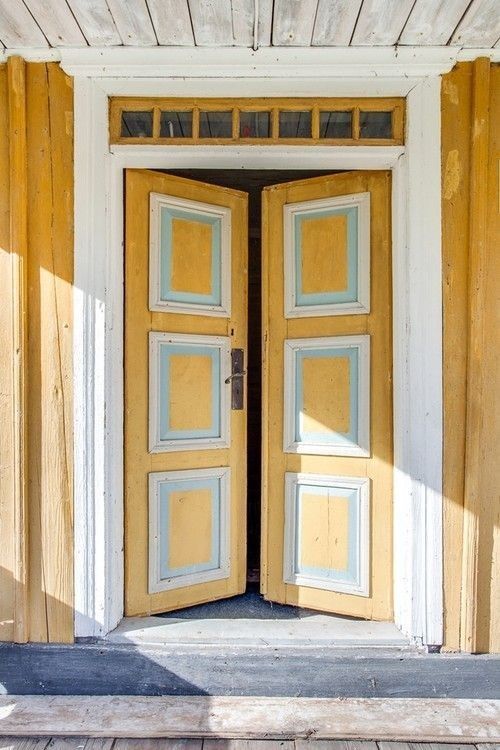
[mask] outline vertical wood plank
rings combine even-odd
[[[478,610],[477,606],[478,584],[480,489],[482,465],[482,451],[483,404],[485,387],[485,373],[482,361],[486,341],[484,335],[487,324],[484,301],[484,290],[487,259],[487,211],[488,189],[487,171],[489,138],[489,99],[490,63],[488,58],[480,58],[474,63],[472,105],[471,176],[469,242],[469,327],[468,331],[467,394],[465,462],[463,554],[462,609],[461,648],[466,651],[475,651],[478,645]]]
[[[404,45],[446,45],[469,4],[471,0],[437,0],[437,2],[430,3],[425,0],[417,0],[403,29],[399,42]]]
[[[120,45],[122,41],[108,6],[105,0],[67,0],[70,7],[89,45],[94,46],[109,46]]]
[[[0,367],[0,459],[0,528],[2,532],[0,547],[0,641],[12,641],[14,634],[14,600],[15,596],[14,561],[14,515],[15,479],[13,402],[14,368],[6,363],[14,363],[14,355],[12,334],[13,328],[12,284],[12,257],[10,251],[10,177],[9,154],[9,119],[7,67],[4,63],[0,68],[0,133],[5,134],[0,140],[0,301],[0,348],[5,364]]]
[[[274,15],[272,39],[275,46],[309,46],[311,43],[318,0],[275,0],[274,5]]]
[[[49,47],[48,42],[24,3],[20,0],[0,0],[0,37],[4,46],[15,49],[22,47]]]
[[[27,227],[27,188],[26,81],[26,70],[24,61],[18,57],[10,57],[7,63],[9,94],[10,203],[10,242],[12,257],[13,330],[14,374],[13,385],[14,437],[14,567],[15,591],[14,614],[14,640],[25,643],[29,635],[28,612],[28,474],[27,416],[28,396],[27,389],[28,347],[28,250]]]
[[[484,48],[492,46],[496,43],[500,36],[500,16],[498,12],[498,4],[497,0],[473,0],[450,41],[450,45],[455,45],[469,47],[480,47]]]
[[[73,252],[72,209],[72,89],[70,81],[56,64],[35,64],[29,64],[27,77],[29,208],[30,265],[29,275],[31,308],[29,325],[30,379],[29,399],[30,431],[30,532],[31,536],[30,565],[31,640],[71,643],[73,636],[73,602],[72,459],[72,304]]]
[[[470,170],[471,84],[471,63],[461,63],[442,79],[442,237],[443,267],[443,432],[443,540],[444,578],[444,650],[455,651],[460,648],[460,637],[462,566],[463,500],[465,453],[465,417],[467,366],[467,320]]]

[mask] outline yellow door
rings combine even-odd
[[[266,599],[364,618],[392,619],[392,401],[390,172],[352,172],[316,178],[265,188],[263,199],[264,404],[263,413],[263,537],[261,586]]]
[[[147,170],[126,170],[125,351],[125,615],[139,615],[170,610],[237,594],[245,590],[246,568],[246,412],[243,381],[246,347],[247,313],[247,194]]]

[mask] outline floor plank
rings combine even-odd
[[[116,739],[113,750],[201,750],[203,745],[203,739],[173,739],[163,738],[149,739],[143,738],[139,739],[135,738],[123,738]]]
[[[0,737],[0,750],[45,750],[51,737],[22,737],[6,736],[4,737]]]

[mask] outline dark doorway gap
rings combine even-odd
[[[172,170],[167,169],[159,171],[189,179],[238,190],[248,193],[249,197],[248,256],[248,353],[246,386],[247,390],[247,551],[247,579],[250,584],[259,582],[261,530],[261,438],[262,373],[261,344],[262,329],[261,318],[262,309],[261,298],[261,242],[262,190],[269,186],[337,173],[331,170],[321,170],[309,171],[305,170],[199,169],[188,169]]]

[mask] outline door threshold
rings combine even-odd
[[[105,641],[117,644],[168,646],[181,645],[197,645],[222,647],[305,648],[331,647],[410,648],[410,642],[393,623],[358,620],[337,616],[313,613],[293,620],[236,618],[232,619],[163,616],[125,617],[116,628],[105,637]]]

